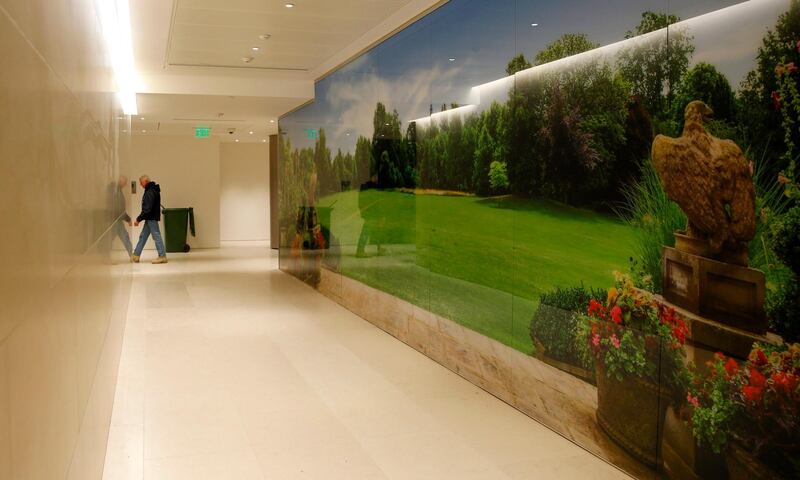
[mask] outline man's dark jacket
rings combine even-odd
[[[145,190],[142,199],[142,210],[140,214],[137,218],[137,221],[150,220],[160,221],[161,215],[160,204],[161,206],[160,186],[154,182],[150,182],[145,186]]]

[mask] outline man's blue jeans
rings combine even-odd
[[[134,251],[135,256],[141,256],[141,253],[144,248],[148,238],[148,236],[152,235],[159,257],[167,256],[162,239],[158,221],[154,220],[145,220],[141,232],[138,243]]]

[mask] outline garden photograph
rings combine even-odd
[[[344,299],[356,284],[387,295],[367,299],[379,315],[393,316],[394,298],[481,335],[535,361],[559,396],[543,388],[528,413],[633,475],[672,478],[797,478],[800,474],[800,206],[796,163],[800,158],[800,0],[609,1],[597,12],[593,1],[571,0],[565,10],[556,1],[452,0],[317,82],[315,101],[279,119],[280,267],[315,287],[325,283]],[[562,382],[587,393],[571,395]],[[558,411],[559,401],[573,406]]]

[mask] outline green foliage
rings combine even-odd
[[[686,72],[695,49],[692,43],[692,39],[683,28],[672,27],[669,33],[669,43],[665,30],[663,35],[658,34],[646,41],[638,43],[623,50],[618,57],[618,67],[621,73],[631,85],[631,94],[640,96],[651,114],[655,116],[663,116],[668,114],[673,92],[678,86]],[[630,38],[663,29],[681,20],[677,16],[647,11],[642,14],[642,20],[633,32],[628,32],[627,37]]]
[[[800,342],[800,284],[796,275],[788,275],[778,288],[774,289],[767,297],[767,308],[770,318],[770,328],[788,342]]]
[[[651,278],[654,292],[658,293],[662,291],[661,278],[662,256],[663,246],[674,246],[674,232],[686,227],[687,219],[680,207],[668,198],[658,175],[649,159],[643,166],[640,179],[624,189],[625,204],[618,210],[618,214],[630,225],[636,228],[636,240],[632,251],[641,271]]]
[[[511,59],[508,64],[506,68],[506,73],[510,76],[515,74],[518,72],[532,67],[531,63],[525,58],[524,54],[521,53]]]
[[[490,165],[489,176],[489,182],[491,190],[495,193],[503,193],[508,187],[509,183],[508,181],[507,166],[504,162],[492,161]]]
[[[727,78],[712,65],[707,63],[701,62],[690,69],[682,80],[673,101],[673,116],[678,124],[682,129],[685,108],[691,101],[701,100],[714,110],[714,120],[730,122],[735,120],[735,100],[733,92]]]
[[[597,48],[599,44],[590,41],[587,35],[580,33],[566,33],[559,38],[548,45],[536,55],[535,60],[536,64],[540,65],[571,56]]]
[[[800,0],[790,0],[789,9],[780,16],[774,28],[768,31],[763,38],[757,57],[757,67],[750,72],[742,83],[738,96],[741,106],[738,120],[745,132],[745,139],[751,147],[760,151],[766,151],[769,162],[774,168],[774,174],[788,166],[786,157],[783,162],[777,161],[784,156],[789,149],[784,136],[782,112],[775,108],[772,99],[773,92],[778,92],[779,88],[776,66],[790,62],[800,66],[800,52],[797,48],[797,42],[800,38]],[[800,145],[800,129],[795,129],[790,138],[795,145]]]
[[[795,205],[783,214],[774,219],[771,226],[772,245],[775,253],[781,261],[791,269],[796,274],[800,274],[800,205]]]
[[[728,442],[732,425],[739,408],[734,401],[740,387],[732,382],[725,369],[725,362],[716,357],[708,375],[702,378],[701,383],[695,396],[689,393],[688,400],[697,404],[692,413],[692,424],[693,432],[700,445],[709,445],[715,452],[720,453]]]
[[[539,299],[539,306],[532,318],[530,328],[531,338],[543,345],[549,357],[580,367],[587,366],[576,349],[575,337],[580,315],[585,312],[591,298],[601,298],[605,296],[605,290],[588,288],[582,285],[578,287],[555,288],[555,290],[542,294]]]

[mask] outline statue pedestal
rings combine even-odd
[[[767,328],[767,321],[764,310],[765,292],[765,275],[758,270],[713,260],[665,246],[663,257],[663,297],[669,302],[701,317],[763,336]]]

